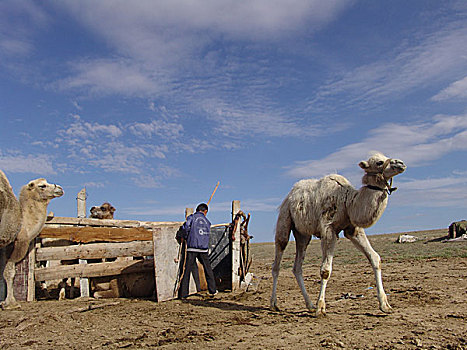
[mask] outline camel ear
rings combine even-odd
[[[368,169],[370,167],[368,162],[366,161],[361,161],[359,164],[360,167],[365,170],[366,169]]]
[[[34,182],[33,183],[32,181],[28,183],[28,188],[30,189],[34,188],[35,185]]]
[[[117,210],[112,206],[110,208],[110,212],[113,213]]]

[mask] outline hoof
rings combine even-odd
[[[380,310],[385,313],[390,313],[392,312],[392,308],[389,304],[389,303],[385,302],[387,303],[385,303],[381,305],[380,306]]]
[[[325,317],[326,315],[326,311],[324,310],[316,310],[316,317],[318,318]]]
[[[270,307],[271,310],[274,311],[279,312],[280,310],[277,305],[276,303],[271,302]]]
[[[317,311],[317,307],[316,307],[311,303],[309,304],[306,305],[306,306],[309,311],[313,313],[315,313]]]
[[[316,317],[322,317],[326,316],[326,309],[324,300],[318,300],[316,311]]]
[[[1,308],[4,310],[9,310],[20,309],[21,307],[21,306],[18,302],[14,301],[16,302],[2,302],[1,304]]]

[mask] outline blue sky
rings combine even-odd
[[[115,218],[160,221],[183,220],[184,208],[207,200],[218,180],[221,184],[211,204],[209,216],[213,223],[229,222],[231,200],[241,200],[243,210],[253,213],[250,230],[255,242],[272,241],[278,206],[296,180],[338,172],[359,188],[362,173],[357,164],[375,150],[405,161],[409,170],[395,178],[396,190],[381,220],[366,232],[371,234],[446,227],[453,221],[467,217],[467,2],[463,1],[408,1],[280,0],[56,1],[0,1],[0,168],[6,173],[16,193],[27,181],[41,176],[64,187],[66,196],[52,201],[49,208],[58,216],[76,216],[76,194],[84,185],[88,192],[88,207],[110,201],[117,209]]]

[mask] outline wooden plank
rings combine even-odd
[[[88,227],[90,226],[76,227],[72,226],[68,227],[48,227],[44,227],[39,236],[41,238],[51,238],[64,239],[80,243],[86,243],[99,241],[118,242],[138,241],[152,240],[152,231],[141,227],[137,228],[100,227]]]
[[[135,227],[139,227],[141,226],[139,221],[131,220],[102,219],[90,218],[85,218],[63,217],[55,217],[50,220],[46,222],[46,225],[54,224],[65,225],[80,225],[99,226],[122,227],[129,227],[127,228]]]
[[[153,245],[152,241],[133,241],[135,242],[112,243],[92,243],[80,245],[73,245],[61,247],[50,247],[38,248],[36,251],[36,261],[59,260],[86,259],[97,259],[123,257],[140,256],[149,256],[153,255]]]
[[[80,293],[81,297],[85,298],[90,296],[90,283],[88,278],[79,277],[80,291]],[[79,259],[78,263],[79,263],[80,266],[87,265],[87,260]]]
[[[78,193],[77,198],[77,217],[80,218],[86,218],[86,189],[84,188]],[[81,297],[90,297],[89,279],[85,278],[81,278],[79,279],[80,287],[80,291]],[[87,264],[87,260],[79,259],[79,264]]]
[[[110,262],[86,264],[62,265],[53,267],[39,268],[35,269],[35,281],[54,280],[65,278],[76,277],[84,278],[99,277],[140,272],[149,271],[153,271],[154,267],[154,261],[151,259],[147,260],[127,260]]]
[[[57,227],[56,225],[65,226],[71,225],[72,226],[86,226],[109,227],[132,228],[136,228],[140,227],[149,228],[161,226],[182,225],[183,222],[174,221],[164,222],[155,222],[143,221],[127,220],[105,219],[85,218],[63,217],[55,217],[50,220],[46,222],[46,226]]]
[[[154,248],[155,274],[156,284],[156,291],[157,301],[164,301],[173,299],[177,296],[174,295],[177,279],[177,275],[179,264],[177,260],[178,256],[179,246],[175,238],[177,230],[169,227],[165,227],[160,230],[154,231],[154,238],[153,236]]]
[[[37,244],[36,243],[36,239],[33,239],[30,244],[30,250],[28,256],[25,258],[28,260],[28,264],[27,289],[27,301],[34,301],[35,299],[35,285],[34,274],[36,259],[35,260],[36,253],[35,255]]]
[[[234,233],[235,240],[232,241],[232,282],[232,291],[237,290],[240,286],[240,277],[239,273],[240,261],[240,220]],[[232,223],[234,220],[235,216],[240,210],[240,201],[236,200],[232,202]]]

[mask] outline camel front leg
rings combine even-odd
[[[294,232],[296,243],[296,253],[293,271],[294,274],[303,296],[308,310],[312,311],[316,310],[306,290],[303,277],[302,267],[307,247],[311,239],[311,236],[305,236],[298,233]]]
[[[321,237],[322,263],[320,272],[321,278],[321,284],[320,291],[317,304],[316,316],[318,317],[326,315],[325,298],[325,293],[328,281],[331,275],[334,251],[337,238],[336,234],[330,231]]]
[[[345,233],[345,236],[350,239],[353,244],[361,251],[363,252],[371,264],[374,271],[376,283],[378,301],[380,310],[386,313],[391,312],[391,307],[388,302],[387,297],[384,290],[382,280],[381,263],[381,259],[379,255],[372,247],[363,229],[364,228],[355,228],[355,231],[351,234]]]
[[[4,269],[3,276],[6,282],[7,290],[7,295],[5,300],[1,305],[3,309],[14,309],[20,307],[19,303],[15,300],[14,294],[13,283],[16,272],[15,267],[16,263],[12,261],[8,261]]]

